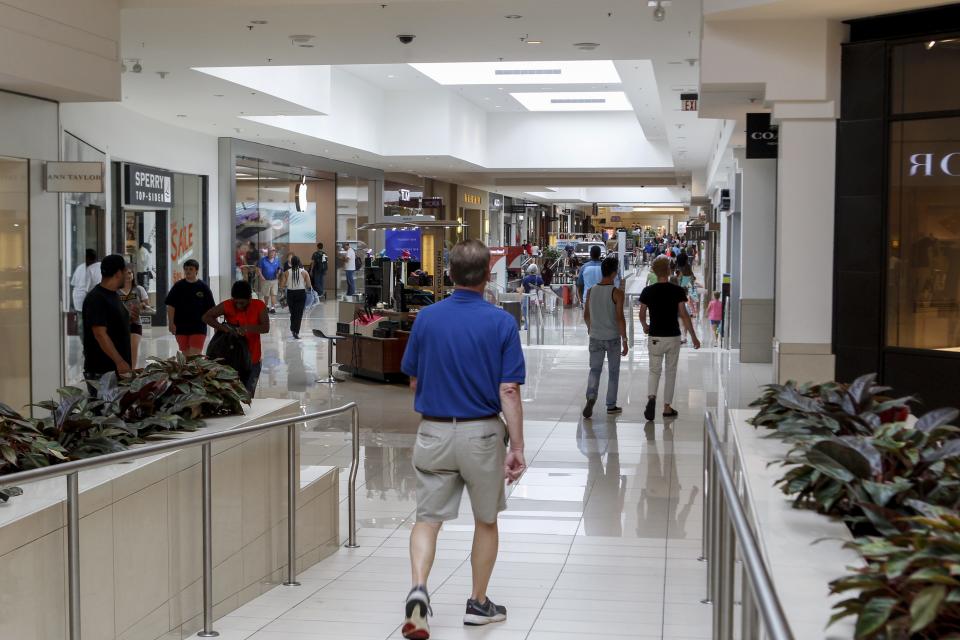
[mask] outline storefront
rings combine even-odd
[[[328,257],[328,267],[324,288],[330,297],[346,292],[346,251],[349,246],[362,261],[368,253],[378,251],[377,238],[357,228],[382,218],[384,178],[382,171],[302,153],[229,138],[220,138],[220,227],[228,231],[221,236],[221,272],[233,274],[234,279],[248,278],[256,290],[258,286],[256,264],[273,247],[283,263],[295,254],[309,270],[311,257],[321,242]],[[357,294],[363,291],[363,279],[358,272],[355,276]]]
[[[490,245],[489,193],[463,186],[457,185],[457,221],[465,225],[460,239],[476,239]]]
[[[954,6],[851,21],[849,42],[843,49],[842,110],[838,131],[833,340],[839,380],[849,380],[860,374],[875,371],[899,393],[918,395],[927,407],[957,405],[955,385],[943,383],[960,379],[960,85],[950,79],[960,76],[960,14]]]

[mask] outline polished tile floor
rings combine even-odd
[[[697,560],[701,545],[701,480],[702,421],[705,409],[720,405],[745,406],[771,377],[771,366],[738,364],[736,353],[710,348],[682,350],[675,406],[680,412],[679,419],[643,421],[647,371],[646,354],[642,336],[622,363],[620,389],[622,415],[611,419],[601,409],[591,421],[580,417],[586,381],[586,336],[578,310],[567,309],[564,316],[546,314],[542,333],[535,324],[525,347],[528,375],[523,391],[528,471],[508,493],[509,510],[501,516],[501,551],[489,592],[492,598],[510,609],[507,622],[483,628],[463,628],[461,618],[470,586],[469,550],[473,527],[466,498],[459,519],[445,525],[430,586],[435,616],[430,620],[434,639],[571,640],[578,638],[700,639],[710,637],[710,608],[699,603],[704,594],[705,566]],[[407,543],[415,509],[415,485],[410,455],[417,423],[408,388],[350,379],[331,387],[312,382],[326,369],[326,342],[312,338],[289,342],[285,316],[279,314],[265,343],[265,361],[259,396],[295,398],[311,410],[357,401],[361,407],[361,465],[358,483],[358,549],[340,549],[335,555],[300,574],[301,587],[277,587],[215,623],[223,640],[399,639],[403,600],[409,587]],[[345,469],[351,464],[346,420],[315,425],[302,433],[302,464],[336,464]],[[335,305],[329,302],[310,311],[306,328],[333,329]],[[148,339],[146,351],[164,356],[175,348],[169,337]],[[346,477],[343,473],[341,537],[346,540]]]

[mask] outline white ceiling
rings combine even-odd
[[[578,0],[408,0],[389,2],[298,0],[283,0],[283,6],[264,6],[268,0],[123,0],[122,56],[141,60],[143,74],[123,74],[124,104],[151,117],[213,135],[235,136],[396,171],[411,171],[476,184],[509,172],[506,167],[481,167],[459,158],[387,157],[247,120],[250,115],[312,115],[314,110],[221,79],[191,71],[192,67],[333,65],[384,91],[435,90],[440,86],[407,64],[413,62],[615,60],[623,85],[574,85],[561,88],[579,91],[624,90],[647,139],[667,141],[677,174],[686,175],[706,167],[718,124],[680,111],[679,93],[697,88],[700,23],[700,2],[675,0],[662,23],[653,22],[647,3],[636,0],[611,0],[601,3]],[[486,112],[525,113],[525,108],[509,96],[509,92],[558,90],[560,86],[520,85],[498,86],[477,85],[446,87]],[[305,49],[291,42],[291,35],[313,35]],[[417,35],[411,45],[400,44],[395,35],[405,33]],[[585,51],[572,46],[583,41],[600,44],[594,51]],[[541,45],[524,44],[527,37],[544,41]],[[635,177],[649,173],[645,167],[635,167]],[[563,170],[575,172],[583,168],[571,165]]]

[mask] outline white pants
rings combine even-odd
[[[664,384],[663,404],[672,404],[674,396],[677,370],[681,344],[681,337],[648,337],[649,368],[648,389],[648,396],[657,396],[664,360],[666,361],[666,377]]]

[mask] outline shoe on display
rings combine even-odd
[[[617,406],[607,407],[607,413],[610,414],[619,414],[623,412],[622,408]]]
[[[475,600],[471,599],[467,601],[466,611],[463,621],[465,626],[482,626],[492,623],[506,621],[507,613],[505,606],[495,605],[488,597],[486,603],[482,604]]]
[[[403,637],[409,640],[428,640],[430,636],[428,621],[428,615],[432,615],[432,610],[430,606],[430,599],[425,586],[419,585],[412,588],[407,597],[405,608],[405,618],[401,630]]]
[[[646,420],[650,421],[654,420],[655,416],[655,412],[656,400],[655,396],[649,398],[645,408],[644,415]]]
[[[592,415],[593,407],[595,403],[596,399],[594,398],[588,398],[585,406],[582,412],[583,418],[590,418]]]

